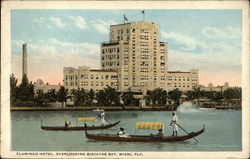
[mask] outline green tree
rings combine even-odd
[[[66,90],[65,87],[61,86],[58,92],[57,93],[57,100],[62,103],[62,107],[63,107],[63,103],[66,102],[67,98],[68,99],[69,92],[67,88]]]
[[[174,102],[174,106],[175,105],[179,106],[180,103],[179,102],[181,98],[182,94],[182,90],[181,92],[177,87],[176,89],[169,91],[167,97],[168,95],[168,98],[172,100]]]
[[[47,103],[50,101],[48,97],[48,93],[44,93],[43,91],[39,91],[36,97],[35,98],[35,102],[40,106],[47,106]]]
[[[100,90],[100,91],[96,93],[96,95],[97,105],[102,106],[108,106],[108,100],[106,94],[104,90]]]
[[[240,87],[232,87],[234,88],[229,88],[223,92],[223,94],[224,98],[230,101],[232,100],[230,99],[237,99],[242,98],[242,92]]]
[[[90,91],[86,93],[87,97],[86,102],[87,105],[93,105],[93,101],[95,98],[95,93],[93,89],[90,90]]]
[[[121,97],[124,103],[124,105],[128,106],[129,105],[137,105],[136,97],[135,99],[133,95],[133,94],[130,90],[129,92],[124,92]]]
[[[77,106],[81,106],[85,104],[86,98],[86,91],[83,89],[79,89],[78,87],[78,90],[73,90],[72,95],[73,93],[74,99],[74,105]]]
[[[161,88],[157,88],[152,91],[149,91],[147,92],[148,96],[147,98],[150,99],[154,107],[154,105],[165,105],[166,103],[167,96],[167,92]]]
[[[119,98],[120,100],[119,95],[115,89],[109,86],[106,88],[104,88],[104,91],[106,95],[108,100],[106,101],[108,101],[108,105],[111,105],[109,106],[114,105],[120,105],[120,103]]]
[[[18,100],[23,101],[33,101],[34,99],[34,86],[31,81],[30,83],[28,80],[28,79],[26,75],[24,75],[22,79],[22,81],[20,85],[18,86],[17,93]]]
[[[114,88],[113,88],[109,86],[107,88],[103,88],[105,89],[99,91],[96,95],[97,104],[99,105],[108,106],[116,105],[120,105],[119,96],[119,95]]]
[[[11,74],[10,79],[10,102],[12,106],[16,101],[17,99],[17,88],[18,90],[17,84],[18,80],[15,78],[14,74]]]

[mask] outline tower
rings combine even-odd
[[[23,48],[22,63],[22,76],[23,78],[25,74],[27,77],[27,44],[25,43],[23,44]]]
[[[101,44],[101,65],[102,69],[107,70],[114,70],[118,72],[118,90],[125,90],[131,88],[138,88],[142,89],[151,90],[155,88],[165,88],[166,86],[165,80],[167,77],[167,43],[159,41],[159,33],[158,24],[149,22],[132,22],[134,23],[129,23],[114,25],[110,26],[110,36],[109,42],[105,42]]]

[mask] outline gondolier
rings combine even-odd
[[[105,114],[104,110],[101,110],[100,119],[101,117],[101,124],[102,126],[105,125],[106,121],[105,120]]]
[[[176,134],[177,137],[178,127],[176,123],[178,122],[178,118],[175,112],[172,112],[172,117],[173,115],[170,125],[171,127],[172,125],[173,131],[172,137],[173,136]]]

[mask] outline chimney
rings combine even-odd
[[[22,76],[24,77],[25,74],[27,77],[27,45],[25,42],[23,45],[23,54],[22,59],[23,57],[22,62]]]

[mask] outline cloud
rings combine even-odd
[[[103,34],[107,34],[109,33],[109,29],[110,25],[117,24],[115,21],[111,20],[103,21],[105,20],[99,20],[95,21],[92,21],[91,23],[96,30]]]
[[[33,20],[32,27],[45,27],[50,29],[54,28],[45,22],[47,21],[46,18],[42,17],[41,17],[38,18]]]
[[[180,44],[184,45],[184,46],[183,50],[187,50],[186,51],[190,50],[194,50],[199,44],[200,43],[196,40],[186,35],[180,33],[172,32],[163,32],[165,31],[161,32],[162,37],[167,39],[171,39],[178,44]]]
[[[70,19],[73,20],[75,26],[83,30],[88,29],[88,27],[86,23],[85,19],[80,16],[69,16]]]
[[[63,67],[67,67],[72,66],[72,67],[83,66],[90,66],[91,68],[95,68],[100,69],[100,53],[99,44],[89,43],[76,43],[65,41],[61,41],[57,39],[50,39],[46,41],[41,41],[34,43],[27,43],[28,49],[28,74],[30,80],[35,81],[39,78],[43,77],[43,80],[52,84],[62,83]],[[21,79],[21,50],[18,54],[16,53],[12,54],[12,71],[17,78]],[[21,49],[23,42],[17,40],[12,42],[14,46],[15,45]]]
[[[211,39],[233,39],[240,38],[241,36],[241,32],[240,28],[234,28],[230,26],[228,26],[222,29],[219,29],[215,27],[207,27],[203,28],[202,32],[202,36],[203,35],[208,38]]]
[[[61,28],[65,27],[67,24],[68,23],[63,22],[60,18],[56,17],[50,17],[49,20],[58,27]]]

